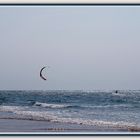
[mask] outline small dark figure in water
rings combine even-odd
[[[115,92],[116,93],[118,93],[117,89]]]

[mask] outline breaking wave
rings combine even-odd
[[[73,107],[69,105],[57,104],[51,104],[38,102],[36,102],[35,101],[34,106],[39,106],[49,108],[64,108]]]
[[[127,104],[123,104],[115,105],[117,104],[113,105],[87,105],[89,106],[85,105],[79,105],[81,106],[76,105],[72,105],[60,104],[52,104],[37,102],[36,102],[32,105],[35,106],[39,106],[45,108],[59,109],[64,108],[113,108],[124,107],[124,108],[128,107],[132,107],[132,105]]]
[[[110,127],[117,128],[122,128],[131,129],[136,128],[140,130],[140,127],[137,125],[133,123],[124,122],[120,121],[117,122],[109,121],[98,120],[94,119],[94,120],[78,118],[74,118],[68,117],[69,118],[59,117],[58,116],[46,111],[33,111],[25,110],[29,107],[12,106],[1,106],[0,109],[0,111],[11,112],[15,114],[17,116],[13,116],[5,118],[6,119],[16,119],[27,120],[44,121],[55,122],[60,123],[64,123],[77,124],[81,125],[98,126]]]

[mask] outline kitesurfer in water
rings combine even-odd
[[[118,93],[118,90],[116,90],[115,93]]]

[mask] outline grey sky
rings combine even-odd
[[[140,6],[130,7],[116,6],[112,7],[106,6],[102,7],[98,6],[92,6],[88,7],[84,6],[78,7],[72,7],[68,6],[64,7],[61,6],[57,7],[48,6],[38,7],[0,7],[0,89],[79,89],[135,89],[140,89],[139,82],[140,84],[140,15]],[[39,74],[40,68],[46,65],[51,67],[44,72],[48,79],[46,82],[39,78]]]

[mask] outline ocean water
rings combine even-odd
[[[0,119],[16,119],[31,120],[44,121],[64,123],[75,124],[95,126],[101,126],[119,128],[128,128],[135,127],[140,128],[140,91],[122,91],[120,90],[118,94],[113,91],[82,91],[78,90],[74,91],[63,90],[33,91],[12,91],[0,90]]]

